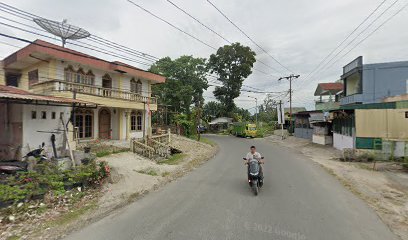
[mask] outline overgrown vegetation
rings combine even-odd
[[[188,155],[181,153],[176,153],[178,154],[174,154],[170,156],[171,157],[167,159],[160,162],[160,164],[175,165],[176,165],[182,162],[182,160]]]
[[[110,169],[106,162],[98,162],[92,161],[86,165],[81,165],[72,170],[60,170],[56,164],[47,162],[41,164],[37,164],[34,171],[22,172],[4,179],[0,185],[0,202],[7,205],[11,204],[15,204],[22,201],[29,201],[35,199],[42,199],[47,194],[48,194],[56,198],[63,195],[67,190],[77,187],[100,185],[105,178],[109,176],[110,172]]]
[[[124,152],[126,152],[130,150],[130,148],[126,147],[119,147],[108,144],[98,139],[91,141],[87,142],[81,146],[79,146],[79,149],[84,150],[87,148],[93,153],[94,153],[96,157],[104,157],[113,154]]]
[[[152,168],[146,168],[148,169],[144,169],[137,171],[139,173],[148,175],[153,176],[158,176],[158,174],[156,170]]]

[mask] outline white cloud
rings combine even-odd
[[[225,0],[213,0],[213,2],[256,41],[281,62],[304,77],[375,8],[383,0],[362,0],[358,1],[348,0],[299,0],[295,1],[279,0],[274,1],[266,0],[237,1]],[[83,27],[92,33],[133,48],[160,57],[169,56],[173,58],[183,55],[191,55],[208,58],[214,51],[156,19],[124,0],[53,1],[49,0],[5,0],[6,3],[47,18],[58,20],[66,19],[73,24]],[[408,32],[402,30],[408,28],[408,8],[407,8],[366,41],[329,69],[318,74],[308,83],[303,79],[295,80],[294,105],[306,105],[309,109],[313,107],[313,92],[318,82],[328,82],[337,80],[341,73],[341,67],[359,55],[363,55],[365,62],[375,62],[407,60],[406,42],[408,41]],[[257,52],[260,60],[285,72],[278,64],[264,54],[229,23],[204,0],[188,1],[172,0],[178,5],[233,42],[237,41],[250,46]],[[227,43],[207,30],[175,8],[165,0],[134,0],[134,1],[204,41],[216,47]],[[266,76],[256,71],[243,83],[269,91],[278,91],[287,90],[288,82],[278,83],[276,77]],[[34,39],[32,35],[0,27],[1,32],[7,33]],[[0,55],[4,56],[14,51],[15,48],[0,44]],[[262,71],[281,76],[258,62],[255,66]],[[384,14],[379,23],[402,6],[403,2],[395,5],[389,13]],[[239,106],[249,108],[254,104],[249,101],[236,101]],[[24,44],[2,38],[0,40],[20,45]],[[380,9],[384,9],[394,1],[389,1]],[[111,56],[98,56],[113,60]],[[265,94],[257,94],[261,100]],[[212,96],[211,92],[206,92],[206,96]],[[246,98],[246,93],[239,98]]]

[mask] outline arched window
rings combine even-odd
[[[143,115],[141,111],[136,111],[138,112],[132,111],[131,116],[131,131],[142,131],[143,127]]]
[[[94,82],[95,76],[91,70],[89,70],[86,75],[85,80],[86,78],[85,84],[94,85]]]
[[[68,67],[64,69],[64,80],[68,82],[74,82],[75,74],[75,72],[72,66],[70,64]]]
[[[85,80],[85,73],[83,69],[81,68],[79,68],[76,75],[75,81],[76,83],[80,83],[84,84]]]
[[[142,92],[142,83],[140,79],[138,79],[138,81],[136,83],[136,92],[135,90],[136,93],[141,94]]]
[[[76,126],[78,132],[77,133],[78,138],[82,139],[83,138],[92,138],[93,134],[93,112],[92,110],[82,109],[76,109],[75,114],[75,128]]]
[[[138,92],[137,91],[137,87],[136,82],[134,78],[133,77],[130,81],[130,91],[134,93]]]
[[[112,79],[109,74],[105,74],[102,78],[102,87],[106,89],[103,90],[103,96],[111,96],[111,90],[107,90],[111,88],[112,88]]]

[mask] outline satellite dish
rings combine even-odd
[[[65,19],[61,22],[59,22],[47,19],[41,18],[34,18],[33,21],[48,32],[61,38],[62,42],[62,46],[64,47],[67,39],[71,39],[75,40],[85,38],[90,36],[91,34],[87,31],[79,27],[68,24],[66,19]]]

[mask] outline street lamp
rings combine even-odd
[[[256,124],[258,128],[257,112],[258,112],[257,102],[257,98],[255,97],[249,96],[247,97],[255,99],[256,105],[256,110],[255,114],[256,118]]]

